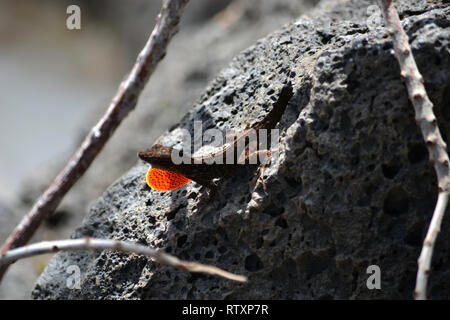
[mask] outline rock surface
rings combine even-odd
[[[254,170],[244,168],[222,183],[212,205],[197,204],[205,190],[194,183],[172,192],[162,193],[149,190],[144,179],[147,165],[140,162],[106,190],[74,234],[74,238],[89,236],[133,241],[162,249],[181,258],[214,265],[250,277],[247,284],[239,284],[213,277],[187,273],[156,265],[147,258],[110,252],[57,253],[38,280],[32,296],[37,299],[328,299],[411,298],[415,280],[416,262],[436,198],[436,180],[404,86],[400,79],[398,65],[392,53],[392,43],[379,28],[369,28],[367,10],[373,1],[324,1],[313,11],[263,39],[234,58],[208,86],[194,107],[179,123],[156,140],[167,145],[177,145],[181,127],[192,132],[194,120],[202,120],[204,130],[214,128],[239,130],[265,114],[284,81],[290,76],[296,92],[280,124],[282,153],[265,170],[268,195],[258,185]],[[450,5],[433,5],[424,1],[397,1],[397,6],[430,97],[434,104],[444,138],[449,137],[450,73]],[[449,218],[446,214],[433,259],[429,298],[450,298]],[[369,265],[378,265],[381,270],[381,290],[369,290],[366,285]],[[81,268],[81,290],[67,289],[67,269],[72,264]]]

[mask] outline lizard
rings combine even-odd
[[[235,135],[232,143],[228,146],[220,151],[199,157],[190,157],[189,162],[187,163],[174,164],[172,160],[172,152],[179,152],[180,156],[182,152],[167,146],[156,144],[150,148],[139,152],[138,157],[151,165],[147,173],[146,178],[147,184],[153,189],[161,191],[167,191],[175,189],[184,185],[192,181],[196,182],[203,186],[207,187],[210,191],[209,198],[215,193],[217,186],[214,182],[214,179],[227,177],[241,165],[236,162],[229,164],[226,163],[226,155],[230,148],[234,148],[234,156],[236,160],[236,150],[239,139],[246,139],[245,133],[248,129]],[[272,130],[280,120],[293,94],[292,84],[289,80],[281,89],[279,96],[272,109],[263,119],[249,128],[257,131],[261,129],[266,129],[269,137],[271,128]],[[245,158],[247,161],[249,157],[247,141],[244,141],[245,145]],[[219,159],[222,158],[221,163],[212,163],[214,159]]]

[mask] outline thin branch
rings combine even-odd
[[[164,0],[154,28],[145,46],[139,55],[136,62],[127,79],[122,82],[106,113],[89,133],[73,157],[37,201],[6,241],[0,250],[0,254],[26,244],[44,220],[53,214],[65,195],[86,171],[125,117],[135,108],[139,96],[150,76],[154,71],[158,63],[165,55],[168,44],[177,31],[182,12],[188,0]],[[5,265],[0,268],[0,281],[9,266]]]
[[[430,268],[434,245],[438,234],[440,230],[440,226],[444,215],[448,200],[449,192],[440,192],[438,198],[436,206],[423,246],[418,262],[419,268],[417,273],[416,284],[414,295],[415,299],[422,300],[426,300],[427,282]]]
[[[247,277],[228,272],[214,266],[201,264],[200,263],[183,261],[174,256],[165,253],[161,251],[131,242],[103,239],[83,238],[85,239],[74,239],[51,241],[46,241],[26,246],[11,250],[0,256],[0,265],[7,265],[17,260],[46,253],[51,253],[61,251],[69,251],[90,250],[95,251],[110,250],[147,256],[152,258],[159,264],[171,266],[178,269],[190,272],[199,273],[204,273],[221,277],[230,280],[240,282],[247,282]]]
[[[449,159],[446,149],[446,145],[441,136],[433,110],[433,105],[427,95],[424,85],[424,80],[418,69],[408,42],[408,38],[401,24],[399,17],[392,0],[381,0],[382,9],[390,36],[392,37],[395,54],[400,66],[402,80],[405,82],[408,92],[409,97],[415,110],[415,119],[420,128],[429,153],[430,161],[433,165],[438,179],[438,199],[431,223],[428,230],[418,262],[418,270],[414,295],[415,299],[426,299],[426,291],[428,278],[433,250],[447,204],[450,190],[450,182]]]

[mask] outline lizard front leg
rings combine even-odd
[[[200,179],[199,181],[197,178],[196,182],[203,186],[207,188],[208,190],[206,198],[203,199],[199,201],[199,204],[206,203],[204,204],[210,203],[213,199],[217,192],[217,186],[214,182],[213,180],[204,180]]]
[[[265,153],[265,157],[264,160],[258,170],[259,172],[259,176],[256,185],[257,188],[260,180],[265,194],[266,195],[268,195],[266,190],[266,186],[264,176],[264,170],[269,161],[271,154],[270,150],[260,150],[255,152],[259,153],[258,154],[258,158],[260,154],[261,153]]]

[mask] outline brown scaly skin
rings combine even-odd
[[[237,162],[237,147],[239,139],[246,139],[245,129],[242,133],[235,135],[233,143],[221,151],[200,157],[189,157],[189,161],[178,164],[172,163],[172,151],[181,155],[180,151],[175,149],[157,144],[148,149],[142,151],[137,154],[139,158],[149,163],[155,168],[172,171],[176,172],[206,187],[211,190],[210,197],[214,193],[217,187],[213,180],[218,178],[222,178],[228,176],[237,169],[237,167],[242,165]],[[280,120],[293,94],[293,89],[290,80],[282,89],[278,99],[274,104],[272,109],[263,120],[259,122],[250,128],[254,130],[268,129],[268,138],[270,138],[270,129],[273,129]],[[230,148],[234,148],[234,153],[235,159],[234,164],[226,164],[226,156],[227,152]],[[248,150],[248,142],[245,140],[245,162],[248,166],[248,160],[250,156]],[[209,164],[206,160],[219,159],[223,159],[222,164],[215,163]],[[257,158],[258,164],[260,164],[258,156]]]

